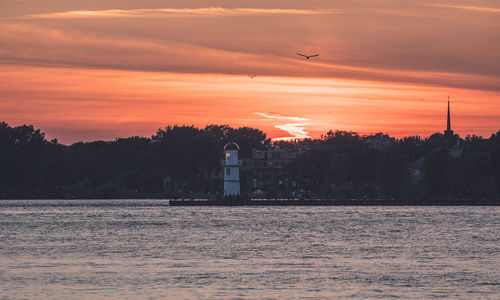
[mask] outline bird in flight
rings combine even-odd
[[[297,55],[305,57],[306,59],[310,59],[310,58],[319,56],[319,54],[309,55],[305,55],[300,53],[296,53]]]
[[[256,77],[256,75],[250,75],[252,74],[248,75],[250,79],[252,79]]]

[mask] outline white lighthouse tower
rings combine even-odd
[[[240,196],[239,168],[241,164],[238,158],[238,153],[239,147],[235,142],[231,142],[226,144],[224,148],[224,159],[222,163],[224,170],[224,197],[231,196]]]

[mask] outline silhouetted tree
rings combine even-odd
[[[222,184],[221,163],[224,144],[232,140],[241,146],[240,155],[242,159],[251,158],[252,149],[266,149],[270,147],[285,149],[308,148],[306,152],[293,161],[285,169],[278,168],[272,181],[287,179],[287,184],[277,185],[268,188],[275,195],[288,196],[293,190],[303,189],[322,197],[367,199],[372,198],[405,199],[402,203],[423,198],[436,204],[447,199],[471,199],[472,203],[500,203],[500,131],[493,133],[489,139],[476,136],[467,136],[464,140],[457,136],[447,136],[437,133],[423,139],[414,136],[388,142],[382,147],[373,146],[357,133],[348,131],[329,131],[319,139],[271,142],[261,130],[246,127],[234,128],[227,125],[209,125],[202,129],[191,126],[169,126],[159,129],[151,138],[137,137],[121,138],[111,141],[79,142],[69,146],[59,144],[56,139],[47,142],[44,133],[30,125],[11,127],[6,122],[0,122],[0,198],[82,197],[87,198],[120,197],[167,197],[214,193],[219,192]],[[413,173],[418,167],[416,161],[423,161],[423,178],[415,180]],[[242,171],[242,181],[250,181],[246,173]],[[264,181],[272,179],[264,174]]]

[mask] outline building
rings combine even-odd
[[[396,141],[394,137],[391,137],[387,134],[380,133],[376,133],[376,134],[363,137],[363,141],[376,149],[383,149],[392,144]]]
[[[243,161],[243,165],[248,168],[260,167],[283,168],[287,166],[291,162],[300,156],[306,151],[308,150],[308,147],[303,145],[298,144],[294,144],[289,148],[281,148],[277,147],[269,148],[264,150],[252,149],[252,158]]]
[[[447,136],[453,136],[454,133],[453,130],[451,130],[450,112],[450,106],[449,95],[448,97],[448,103],[447,120],[447,129],[444,131],[444,135]]]
[[[222,164],[224,171],[224,190],[223,197],[234,196],[240,196],[240,188],[239,169],[242,161],[238,160],[239,145],[233,142],[229,143],[224,146],[224,161],[223,159]]]
[[[444,132],[444,135],[450,143],[453,143],[450,148],[449,153],[450,157],[457,158],[461,157],[462,153],[462,149],[460,147],[460,139],[454,136],[454,132],[451,128],[451,120],[449,95],[448,97],[448,101],[447,120],[447,128]]]
[[[282,191],[284,189],[293,187],[297,184],[289,179],[287,175],[286,167],[308,150],[308,146],[298,143],[294,143],[284,146],[275,145],[266,149],[261,150],[257,149],[252,149],[252,158],[242,159],[241,172],[241,181],[243,185],[243,191],[246,193],[252,193],[255,195],[262,194],[266,194],[270,195],[274,192]]]

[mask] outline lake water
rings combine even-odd
[[[135,299],[248,298],[252,299],[273,298],[384,298],[433,298],[500,299],[500,207],[167,207],[167,201],[155,200],[67,200],[7,201],[0,201],[0,299],[77,299],[126,298]]]

